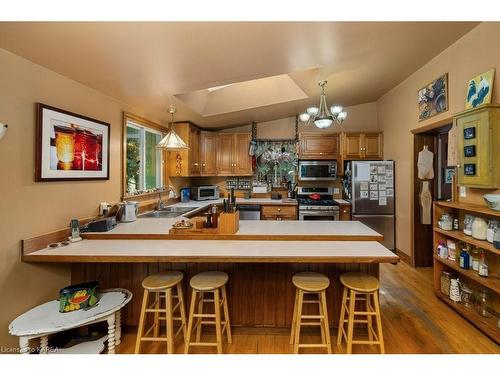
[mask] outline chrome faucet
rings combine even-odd
[[[173,197],[175,198],[179,197],[178,196],[175,190],[170,186],[167,187],[163,187],[158,189],[158,198],[157,209],[158,211],[163,209],[166,202],[162,202],[162,198],[161,196],[163,192],[167,192],[168,195],[171,192],[173,192]],[[168,197],[167,200],[168,202]]]

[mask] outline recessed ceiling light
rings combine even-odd
[[[226,84],[228,85],[223,85],[219,86],[211,87],[207,89],[210,92],[216,91],[230,86],[233,84]]]

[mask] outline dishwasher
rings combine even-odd
[[[239,212],[239,216],[240,220],[260,220],[260,205],[250,204],[237,204],[236,207]]]

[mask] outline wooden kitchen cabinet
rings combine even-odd
[[[500,188],[500,105],[486,105],[480,107],[462,112],[454,117],[454,124],[457,128],[458,146],[458,150],[457,179],[458,185],[480,188]]]
[[[300,143],[299,156],[300,159],[312,159],[316,160],[327,159],[340,159],[340,138],[339,134],[306,133],[300,133],[299,136]]]
[[[383,134],[378,132],[376,133],[342,133],[342,156],[344,160],[383,160]]]
[[[248,133],[217,133],[217,175],[224,176],[248,176],[253,175],[250,156],[248,155],[249,145],[252,136]]]
[[[348,204],[341,204],[339,208],[339,220],[344,221],[350,221],[351,219],[351,206]]]
[[[199,167],[200,155],[199,145],[200,137],[200,130],[195,126],[188,122],[183,123],[176,123],[173,125],[176,132],[189,147],[189,149],[185,150],[167,151],[167,160],[168,176],[195,176],[200,174],[200,165]]]
[[[213,176],[217,174],[217,148],[216,141],[217,143],[216,133],[212,132],[200,131],[199,151],[200,174],[202,176]]]
[[[297,206],[265,205],[261,205],[261,220],[297,220]]]

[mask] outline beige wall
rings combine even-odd
[[[377,111],[377,102],[372,102],[353,106],[345,107],[348,114],[347,119],[340,125],[333,125],[327,129],[319,129],[313,125],[307,126],[301,123],[299,125],[299,132],[313,132],[332,133],[344,131],[350,131],[354,132],[361,131],[379,131]],[[266,139],[293,139],[295,136],[295,117],[290,117],[272,121],[257,123],[257,138]],[[223,130],[222,132],[251,132],[251,124]]]
[[[83,218],[95,215],[100,201],[119,201],[121,192],[120,153],[122,111],[126,110],[141,115],[141,111],[123,104],[98,92],[10,53],[0,48],[0,122],[9,123],[8,133],[0,143],[0,223],[0,294],[2,298],[0,318],[0,346],[9,346],[17,344],[17,340],[8,334],[8,325],[12,319],[30,307],[58,296],[58,290],[69,283],[69,267],[21,263],[20,258],[20,240],[67,226],[71,217]],[[110,181],[34,183],[34,150],[35,102],[40,102],[111,123],[110,156]]]
[[[450,117],[464,109],[465,104],[466,84],[469,79],[492,68],[496,68],[497,76],[494,85],[493,102],[500,100],[500,82],[498,78],[500,71],[500,49],[496,48],[500,34],[500,23],[482,23],[467,34],[378,100],[378,121],[380,129],[384,132],[384,154],[386,159],[394,159],[396,163],[396,186],[397,248],[408,254],[411,252],[411,232],[410,234],[412,211],[412,174],[413,168],[412,157],[413,141],[410,130]],[[449,111],[422,122],[418,122],[417,97],[416,91],[444,73],[448,73],[449,93]],[[478,191],[469,191],[468,195],[475,195],[477,200]]]

